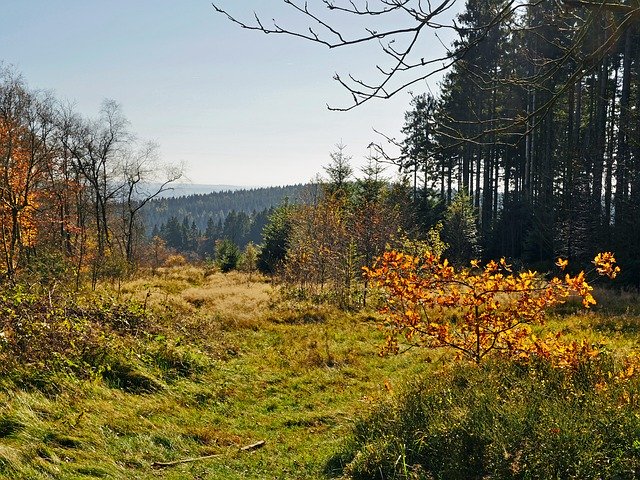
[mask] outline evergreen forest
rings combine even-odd
[[[180,253],[194,256],[201,258],[214,258],[216,241],[227,239],[243,250],[250,242],[258,246],[262,240],[262,231],[275,207],[286,201],[295,203],[303,191],[304,185],[215,192],[210,193],[153,199],[144,213],[144,220],[147,233],[152,238],[157,237],[164,241],[166,246]]]
[[[640,281],[637,258],[640,218],[640,141],[640,83],[640,38],[636,26],[625,27],[629,17],[601,6],[579,10],[552,2],[539,2],[534,9],[508,11],[499,23],[491,24],[496,12],[503,6],[500,2],[470,0],[460,17],[457,44],[465,53],[446,74],[439,93],[416,95],[406,116],[399,166],[411,175],[413,183],[431,190],[448,205],[459,190],[467,194],[476,210],[484,258],[509,257],[531,265],[550,261],[559,255],[583,260],[596,250],[614,250],[625,265],[625,279],[637,287]]]

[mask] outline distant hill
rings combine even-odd
[[[224,220],[231,211],[249,213],[259,212],[281,204],[287,197],[292,204],[298,201],[306,186],[301,184],[288,186],[245,189],[239,187],[216,185],[185,185],[183,189],[179,184],[173,191],[165,192],[169,196],[154,199],[147,204],[144,209],[145,222],[147,233],[152,232],[154,228],[167,223],[170,218],[174,217],[181,222],[186,218],[190,225],[193,221],[199,230],[203,230],[207,227],[210,217],[216,225]],[[211,191],[212,188],[221,190]],[[199,191],[208,193],[196,193]]]
[[[172,183],[170,189],[159,194],[157,198],[161,198],[182,197],[191,195],[206,194],[224,191],[234,191],[253,188],[251,187],[247,187],[230,185],[204,184],[178,183]],[[160,184],[150,183],[147,189],[152,192],[157,190]]]

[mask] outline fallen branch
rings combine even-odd
[[[200,461],[218,457],[222,456],[222,454],[211,454],[211,455],[189,458],[174,461],[166,462],[152,462],[150,467],[157,468],[162,468],[174,466],[182,464]],[[241,447],[239,450],[244,452],[256,450],[262,447],[266,444],[266,441],[262,440],[255,443]]]
[[[266,442],[265,443],[264,439],[253,444],[248,445],[241,448],[240,447],[240,451],[250,451],[258,449],[264,446]]]

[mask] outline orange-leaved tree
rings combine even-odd
[[[11,105],[0,112],[0,247],[2,251],[1,268],[8,278],[12,278],[23,249],[34,246],[37,232],[36,220],[37,196],[37,186],[41,172],[41,156],[33,141],[30,129],[15,114],[21,102],[16,100],[18,107]]]
[[[533,354],[556,358],[559,363],[569,363],[580,353],[594,353],[586,343],[563,344],[555,335],[541,340],[532,333],[531,325],[543,323],[545,312],[550,308],[564,302],[572,295],[580,296],[585,309],[596,303],[583,271],[574,276],[567,274],[562,278],[555,277],[548,280],[538,273],[530,271],[514,273],[504,258],[497,262],[491,261],[482,267],[478,261],[472,261],[468,268],[457,269],[431,252],[415,256],[396,251],[386,251],[371,269],[365,268],[365,276],[386,293],[386,303],[383,309],[388,332],[385,351],[398,352],[398,337],[404,336],[410,344],[433,348],[448,347],[454,349],[458,355],[479,363],[489,354],[500,352],[512,357],[527,357]],[[607,252],[597,255],[593,262],[599,274],[614,278],[619,271],[612,253]],[[563,271],[568,262],[559,258],[557,264]]]

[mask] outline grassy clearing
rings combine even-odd
[[[382,360],[376,354],[382,339],[370,315],[347,314],[328,308],[282,301],[270,284],[260,279],[251,281],[238,273],[205,275],[201,269],[168,268],[154,277],[143,278],[100,292],[100,299],[111,295],[122,304],[135,304],[155,313],[142,330],[121,332],[133,322],[110,314],[109,321],[122,330],[110,329],[109,340],[116,342],[93,373],[80,380],[74,369],[48,371],[40,381],[21,382],[22,373],[5,374],[0,392],[0,478],[22,479],[69,478],[317,478],[323,475],[327,461],[338,448],[361,410],[406,376],[424,370],[426,353],[418,351]],[[161,468],[152,464],[208,455],[212,458]],[[263,440],[265,447],[247,453],[238,448]],[[38,366],[30,365],[23,374],[34,380]]]
[[[117,286],[106,286],[96,295],[87,295],[68,311],[80,318],[80,336],[75,325],[58,324],[55,337],[62,352],[77,352],[69,366],[63,362],[64,355],[15,366],[4,355],[0,384],[0,479],[160,478],[175,479],[191,478],[210,479],[325,478],[347,473],[367,479],[369,458],[358,453],[358,437],[369,453],[391,454],[395,469],[398,451],[379,452],[364,433],[381,431],[380,418],[405,428],[397,416],[397,400],[409,398],[403,385],[415,378],[425,379],[421,385],[446,385],[444,377],[431,376],[444,365],[442,353],[414,349],[395,357],[383,358],[376,356],[383,339],[372,313],[343,313],[331,308],[282,299],[266,280],[236,273],[214,274],[192,267],[175,267]],[[577,338],[585,336],[618,352],[636,348],[640,321],[634,312],[621,307],[611,295],[613,309],[587,314],[573,313],[572,306],[552,317],[547,327]],[[470,382],[492,384],[500,375],[490,372],[488,380],[469,373]],[[153,463],[177,461],[205,456],[210,458],[160,468]],[[241,447],[263,440],[266,446],[252,451],[240,451]],[[395,478],[406,478],[417,469],[400,472]],[[471,407],[460,407],[453,412],[467,415]],[[85,317],[89,315],[100,319],[100,328]],[[366,427],[371,414],[379,421]],[[65,331],[74,341],[65,344]],[[518,408],[511,417],[516,426]]]

